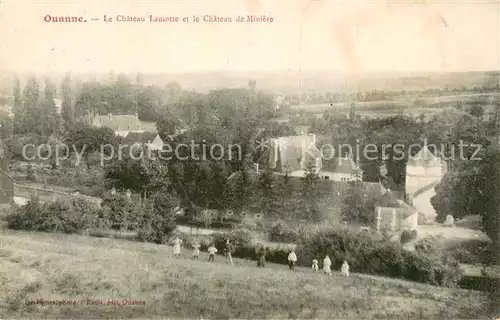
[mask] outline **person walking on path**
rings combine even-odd
[[[181,252],[181,248],[182,240],[177,237],[175,237],[173,241],[174,246],[173,247],[173,252],[174,256],[179,256],[180,258]]]
[[[332,275],[331,266],[332,264],[330,259],[328,255],[326,255],[323,261],[323,270],[325,274]]]
[[[232,244],[231,244],[229,239],[226,240],[226,244],[224,250],[224,251],[226,258],[226,263],[229,263],[230,265],[234,265],[233,264],[232,256],[233,248]]]
[[[215,253],[218,251],[216,247],[215,247],[212,243],[208,249],[209,257],[208,261],[210,262],[214,262],[215,258]]]
[[[295,264],[297,260],[297,257],[293,249],[292,248],[288,256],[288,262],[290,270],[295,270]]]

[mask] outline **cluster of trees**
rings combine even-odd
[[[74,123],[77,118],[91,114],[138,114],[141,119],[147,121],[154,121],[158,120],[158,114],[168,109],[168,105],[179,102],[182,97],[190,93],[182,89],[178,83],[171,83],[164,87],[145,86],[137,83],[133,83],[123,74],[116,75],[111,74],[108,82],[102,83],[97,81],[79,82],[74,82],[68,73],[64,78],[58,91],[55,84],[48,80],[44,81],[46,85],[42,88],[38,80],[34,77],[29,79],[23,89],[19,80],[15,80],[14,89],[13,110],[14,116],[13,133],[18,134],[31,133],[46,136],[59,132],[63,123]],[[58,98],[62,101],[61,110],[57,110],[54,98]],[[0,120],[4,122],[8,120],[7,116],[2,116]]]
[[[456,161],[451,169],[445,176],[436,188],[436,195],[430,200],[438,215],[437,220],[442,223],[450,213],[455,219],[459,219],[472,215],[478,215],[482,217],[483,230],[493,241],[496,247],[495,252],[500,252],[500,209],[499,204],[500,198],[499,179],[500,169],[499,171],[500,157],[498,141],[492,138],[490,143],[487,139],[487,143],[483,144],[479,153],[475,155],[476,159]],[[495,258],[497,262],[500,262],[500,253]],[[486,138],[475,137],[480,141]]]
[[[37,79],[30,79],[22,91],[18,79],[15,85],[13,110],[14,116],[13,131],[17,134],[38,134],[36,135],[47,137],[59,131],[61,123],[60,117],[56,107],[54,99],[56,95],[56,86],[47,80],[44,87],[43,94]]]
[[[137,113],[140,119],[146,121],[156,121],[159,113],[166,110],[170,104],[178,103],[182,97],[189,93],[181,88],[178,83],[173,82],[162,88],[153,86],[145,86],[140,83],[134,83],[123,74],[116,75],[111,74],[108,81],[104,83],[96,81],[93,81],[77,84],[77,93],[75,97],[74,107],[76,116],[84,116],[91,113],[96,114],[133,114]]]
[[[157,120],[158,134],[177,152],[169,154],[170,159],[164,161],[159,158],[155,160],[147,159],[136,161],[127,157],[115,161],[106,167],[106,177],[109,184],[118,188],[130,189],[136,192],[150,192],[158,187],[151,186],[164,184],[167,189],[178,197],[187,214],[195,220],[205,209],[232,210],[236,213],[241,213],[257,200],[261,210],[273,215],[287,210],[277,209],[286,207],[288,201],[278,195],[276,182],[271,172],[265,170],[257,182],[249,173],[250,166],[262,156],[262,150],[255,150],[255,139],[282,135],[287,128],[271,124],[269,120],[273,115],[273,98],[261,92],[245,89],[224,89],[213,91],[207,94],[191,93],[184,96],[179,102],[171,104],[168,109],[161,113]],[[313,200],[307,200],[304,206],[311,215],[318,215]],[[163,166],[168,169],[161,173],[155,172],[149,175],[145,167],[158,168]],[[186,133],[175,135],[177,130],[187,124],[190,129]],[[308,198],[313,198],[313,180],[310,187],[304,189],[304,193],[309,193]],[[199,146],[194,148],[176,148],[181,144]],[[289,186],[283,186],[282,190],[288,190]],[[289,180],[287,175],[285,181]]]

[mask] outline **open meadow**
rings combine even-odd
[[[422,114],[432,115],[432,114],[443,111],[444,107],[455,107],[457,103],[466,104],[475,103],[479,103],[487,105],[492,101],[498,101],[499,97],[499,93],[488,93],[478,94],[470,93],[466,94],[435,96],[425,97],[419,98],[421,104],[416,106],[413,99],[380,100],[363,102],[363,101],[356,102],[356,113],[363,117],[387,117],[399,114],[403,114],[411,116],[418,116]],[[308,113],[321,114],[325,112],[334,111],[345,114],[349,114],[350,106],[347,102],[340,102],[331,104],[327,103],[311,104],[294,105],[289,108],[296,111],[300,110]]]
[[[487,308],[487,298],[483,293],[458,289],[445,288],[380,277],[352,274],[350,278],[343,278],[337,273],[330,277],[299,268],[295,273],[287,270],[286,266],[269,264],[265,270],[256,268],[253,261],[236,259],[233,267],[226,265],[222,256],[217,256],[215,264],[208,263],[203,253],[199,261],[190,260],[191,252],[185,250],[181,258],[172,257],[170,247],[146,243],[139,243],[123,240],[46,233],[2,231],[0,241],[0,259],[1,263],[0,318],[134,318],[190,318],[197,319],[262,318],[395,319],[479,319]],[[76,305],[40,305],[28,303],[40,299],[77,301]],[[123,302],[124,298],[130,302],[126,305],[90,305],[86,300],[111,300]]]

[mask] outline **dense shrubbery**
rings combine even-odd
[[[461,242],[456,245],[449,247],[447,247],[447,251],[454,255],[454,256],[460,263],[471,264],[491,264],[494,256],[493,250],[493,246],[489,243],[484,241],[474,240],[470,240],[465,242]]]
[[[375,240],[368,233],[356,233],[346,229],[340,230],[333,229],[321,231],[316,234],[303,237],[298,244],[297,251],[300,264],[309,265],[312,259],[317,259],[329,255],[333,263],[332,267],[339,269],[344,259],[348,261],[352,271],[401,278],[438,285],[454,286],[460,278],[461,274],[458,262],[431,247],[424,245],[419,246],[416,252],[404,251],[399,243],[382,240]]]
[[[254,240],[250,231],[244,229],[240,229],[227,233],[216,233],[211,235],[211,241],[216,247],[219,253],[222,253],[224,249],[226,239],[229,239],[234,246],[233,257],[251,259],[255,259],[257,258],[256,254],[257,244]],[[266,260],[270,262],[281,264],[285,264],[287,260],[287,256],[289,252],[288,246],[282,247],[279,246],[275,248],[267,248],[266,253]]]
[[[143,241],[162,243],[163,239],[171,234],[176,228],[175,220],[168,197],[160,195],[155,196],[145,205],[128,201],[125,196],[117,195],[117,196],[105,198],[102,203],[102,208],[96,209],[94,205],[80,198],[76,198],[71,201],[64,202],[44,203],[35,198],[30,200],[27,205],[13,209],[6,217],[9,229],[35,231],[53,231],[69,233],[77,233],[85,230],[96,231],[104,236],[109,235],[111,230],[130,231],[137,231],[137,239]]]
[[[13,209],[6,217],[8,224],[8,228],[16,230],[43,231],[55,231],[67,233],[74,233],[85,229],[95,227],[101,210],[96,210],[90,205],[80,199],[69,202],[42,203],[38,199],[34,198],[29,201],[27,205]]]
[[[236,257],[253,257],[250,252],[252,249],[252,242],[253,238],[251,232],[247,230],[243,229],[238,229],[240,230],[235,230],[228,233],[216,233],[212,234],[212,240],[218,251],[222,252],[225,246],[225,243],[228,238],[233,245],[234,249],[233,255]]]
[[[412,231],[407,230],[403,230],[400,236],[400,240],[401,244],[404,244],[409,242],[417,238],[417,231],[415,230],[410,230]]]
[[[165,237],[167,237],[173,233],[176,229],[175,215],[172,209],[172,202],[168,195],[159,193],[151,197],[150,200],[143,208],[142,214],[136,217],[137,225],[137,236],[138,240],[149,242],[160,243],[164,242]]]
[[[278,223],[276,223],[271,229],[270,235],[271,241],[275,242],[279,242],[292,243],[298,240],[298,233],[296,230],[288,228],[286,224],[282,222]]]
[[[129,201],[126,196],[119,194],[111,197],[105,197],[102,202],[103,212],[103,218],[107,220],[111,225],[111,229],[116,230],[135,230],[146,208],[139,203]]]

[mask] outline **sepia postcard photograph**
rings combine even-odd
[[[354,319],[500,319],[500,0],[85,0],[0,0],[0,319]]]

